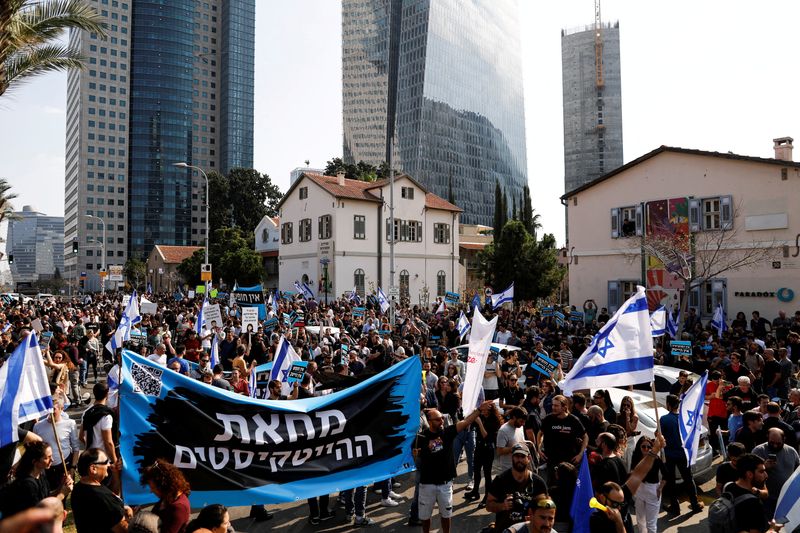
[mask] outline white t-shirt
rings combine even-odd
[[[156,363],[162,366],[166,367],[167,362],[167,358],[166,353],[162,355],[159,356],[158,354],[154,353],[147,356],[147,359]]]
[[[111,430],[113,425],[113,420],[111,415],[105,415],[96,423],[92,429],[91,447],[103,449],[103,438],[102,434],[103,430]]]
[[[523,428],[514,428],[510,423],[504,423],[498,431],[496,443],[497,447],[512,447],[518,443],[524,442],[525,438]],[[497,455],[495,462],[498,468],[492,470],[499,473],[512,467],[512,454]]]

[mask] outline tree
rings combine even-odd
[[[516,201],[516,197],[512,196],[512,220],[518,220],[517,206]],[[524,223],[523,226],[524,228]]]
[[[254,251],[254,237],[252,232],[246,232],[240,227],[224,227],[215,231],[212,237],[209,252],[209,259],[214,266],[213,271],[215,280],[221,278],[231,283],[235,281],[245,285],[257,284],[261,281],[264,273],[261,260],[261,256]],[[191,285],[200,284],[200,266],[204,261],[204,249],[198,249],[193,255],[183,261],[177,268],[178,273]]]
[[[83,0],[3,0],[0,4],[0,95],[30,78],[51,71],[58,71],[84,68],[84,58],[77,47],[62,44],[62,36],[65,31],[73,29],[89,31],[105,37],[103,18],[96,10]]]
[[[565,269],[558,264],[555,238],[551,235],[545,235],[541,241],[536,242],[520,221],[511,220],[505,224],[496,243],[489,244],[478,256],[479,269],[485,281],[496,289],[503,289],[515,281],[515,300],[534,300],[550,296],[558,287],[565,273]]]
[[[146,278],[146,264],[138,258],[129,258],[126,262],[123,268],[123,273],[128,283],[136,289],[140,289],[143,282]]]
[[[15,193],[10,193],[11,189],[11,186],[6,179],[0,177],[0,223],[8,219],[14,219],[14,207],[10,201],[18,197]]]
[[[499,181],[496,181],[495,192],[494,226],[494,242],[496,243],[499,239],[502,230],[507,220],[507,205],[505,201],[505,196],[499,183]]]
[[[533,211],[531,203],[530,190],[526,184],[523,189],[523,197],[521,205],[521,213],[522,211],[521,219],[526,229],[532,236],[536,237],[536,228],[533,224],[534,220]],[[536,218],[538,218],[537,214]]]
[[[277,216],[277,205],[282,197],[282,193],[266,174],[262,174],[254,169],[233,168],[227,176],[214,172],[208,174],[210,203],[209,218],[210,234],[214,235],[217,230],[227,227],[236,226],[247,232],[253,232],[264,215]]]
[[[753,268],[760,264],[768,264],[778,256],[780,248],[774,238],[769,242],[757,241],[743,242],[739,239],[741,222],[722,229],[691,232],[678,229],[670,223],[649,228],[645,235],[637,242],[638,246],[628,249],[628,256],[633,260],[639,260],[643,254],[661,263],[666,271],[677,277],[682,283],[684,296],[680,304],[679,332],[687,313],[688,297],[692,290],[729,272]],[[731,221],[736,221],[739,209],[732,208]]]
[[[345,162],[342,158],[336,157],[328,161],[323,172],[324,175],[335,176],[340,173],[344,173],[347,179],[353,179],[363,181],[370,182],[389,177],[388,163],[384,161],[377,167],[362,160],[355,164]],[[397,170],[394,175],[398,175]]]

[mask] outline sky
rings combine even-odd
[[[644,2],[604,0],[602,4],[602,20],[620,22],[624,158],[626,163],[662,145],[772,157],[772,138],[800,135],[800,108],[797,97],[800,75],[796,65],[798,43],[796,26],[800,16],[800,2],[781,0],[770,2],[692,1]],[[257,0],[256,21],[255,123],[255,169],[268,174],[284,192],[288,187],[289,172],[309,160],[312,167],[323,167],[329,158],[342,156],[341,49],[341,8],[338,0]],[[528,176],[534,210],[541,215],[544,231],[554,233],[559,243],[564,243],[564,214],[559,198],[563,193],[563,146],[560,30],[594,23],[594,5],[592,0],[521,0],[520,9],[527,146]],[[63,215],[66,73],[43,76],[0,98],[0,177],[6,178],[18,195],[15,206],[31,205],[48,215]]]

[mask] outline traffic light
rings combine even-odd
[[[76,240],[74,240],[72,244],[72,252],[76,254],[79,252],[79,248],[78,241]]]
[[[80,289],[84,289],[85,287],[85,280],[81,279],[79,280],[80,288]]]
[[[9,254],[8,257],[8,263],[11,264],[13,263],[14,259],[14,258],[13,254]]]

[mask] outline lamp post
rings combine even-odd
[[[105,223],[103,219],[99,217],[92,215],[84,215],[88,218],[96,219],[100,222],[102,230],[102,240],[100,244],[101,245],[102,261],[102,270],[107,276],[106,267],[106,257],[105,248],[106,238]],[[105,290],[105,276],[101,276],[101,294],[104,294]]]
[[[206,214],[205,221],[206,219],[205,228],[205,263],[209,264],[209,212],[210,207],[209,186],[209,182],[208,177],[204,170],[198,166],[190,165],[185,162],[179,162],[172,165],[179,168],[188,168],[197,170],[201,173],[205,180],[206,184],[205,202]]]

